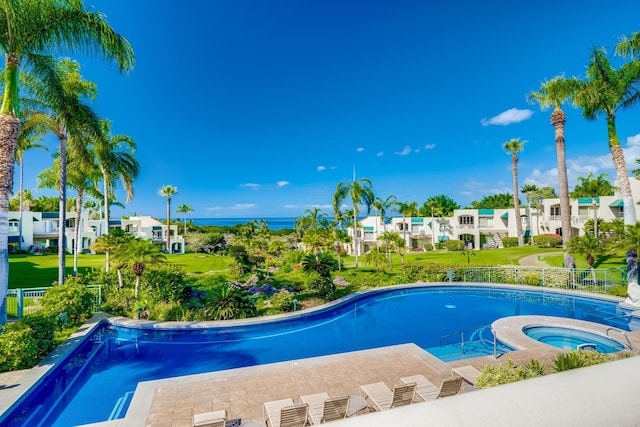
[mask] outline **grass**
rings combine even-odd
[[[58,279],[58,254],[43,254],[41,255],[10,255],[9,260],[9,289],[47,287]],[[186,273],[196,274],[226,270],[232,261],[227,257],[204,254],[189,253],[182,255],[173,254],[167,256],[167,263],[180,265]],[[78,258],[78,268],[80,275],[94,268],[102,268],[105,262],[105,254],[80,254]],[[70,276],[73,272],[73,256],[67,253],[65,273]]]
[[[520,259],[528,255],[539,254],[544,258],[544,262],[552,266],[559,267],[563,266],[563,255],[550,253],[561,252],[561,248],[539,248],[535,246],[517,247],[472,251],[468,257],[466,252],[441,250],[425,252],[406,252],[405,262],[431,262],[454,266],[467,266],[518,265]],[[11,255],[9,259],[9,288],[29,288],[50,286],[57,278],[58,254],[44,254],[39,256],[31,255]],[[186,273],[193,274],[212,273],[226,271],[233,260],[229,257],[197,253],[167,255],[167,263],[181,265]],[[106,257],[102,254],[83,254],[78,257],[79,273],[95,268],[102,268]],[[621,255],[599,256],[596,263],[596,268],[626,268],[625,256]],[[343,267],[352,269],[355,265],[355,256],[342,257]],[[66,258],[66,274],[71,275],[73,271],[73,256],[68,254]],[[583,256],[576,256],[577,268],[589,268]],[[394,266],[400,266],[400,257],[397,253],[392,255]],[[359,265],[364,267],[363,258],[359,257]]]

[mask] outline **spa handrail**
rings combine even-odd
[[[622,330],[614,327],[610,327],[606,329],[605,333],[608,337],[612,337],[609,334],[610,331],[614,331],[620,333],[625,339],[627,343],[626,346],[630,351],[634,351],[631,343],[627,334]]]

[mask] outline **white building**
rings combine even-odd
[[[60,222],[58,212],[41,212],[23,211],[22,238],[22,248],[31,251],[43,250],[48,247],[58,246]],[[167,234],[167,226],[149,216],[137,216],[124,219],[113,219],[109,221],[109,229],[120,228],[135,237],[147,240],[152,240],[154,244],[166,246]],[[83,212],[80,218],[80,225],[81,251],[90,252],[89,246],[100,236],[105,234],[103,220],[89,219],[88,214]],[[20,213],[11,211],[9,215],[9,245],[18,247],[20,232]],[[65,236],[68,252],[73,252],[75,245],[74,229],[76,221],[75,212],[68,212],[65,224]],[[175,225],[170,225],[172,253],[185,253],[185,242],[184,237],[178,234],[179,227]]]
[[[386,226],[378,216],[370,216],[361,220],[358,232],[358,254],[363,254],[384,243],[378,239],[385,230],[396,232],[405,239],[406,247],[412,250],[421,250],[432,246],[434,242],[442,242],[448,240],[460,240],[470,244],[473,249],[482,249],[503,247],[502,239],[506,237],[517,237],[517,224],[515,218],[515,209],[458,209],[449,217],[394,217]],[[572,236],[584,235],[584,225],[588,220],[596,218],[608,221],[618,218],[623,219],[624,211],[621,194],[617,188],[614,196],[602,196],[595,199],[595,210],[592,198],[571,199],[571,216]],[[522,224],[523,236],[527,238],[545,234],[562,234],[560,207],[560,198],[539,200],[534,207],[520,206],[520,220]],[[637,218],[640,218],[640,180],[633,177],[630,180]],[[349,254],[353,252],[353,245],[344,245]],[[352,238],[354,232],[350,227],[347,231]]]

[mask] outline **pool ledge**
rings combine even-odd
[[[523,316],[512,316],[499,319],[492,323],[492,327],[497,339],[501,342],[519,350],[524,350],[543,351],[553,346],[545,344],[526,335],[524,329],[530,327],[545,326],[549,327],[568,328],[592,333],[615,340],[626,346],[630,344],[632,333],[610,326],[592,322],[567,318],[550,316],[525,315]],[[619,353],[629,351],[622,349]]]

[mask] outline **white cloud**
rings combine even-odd
[[[260,187],[261,185],[256,183],[246,183],[239,186],[244,187],[255,189],[261,188]]]
[[[384,154],[384,152],[382,151],[379,152],[375,155],[378,157],[382,157]]]
[[[363,147],[359,147],[355,150],[358,152],[363,152],[364,150],[364,148]]]
[[[278,181],[277,184],[278,187],[283,187],[290,184],[288,181]]]
[[[234,204],[232,207],[232,209],[239,210],[243,210],[250,209],[255,207],[255,204],[249,203],[247,204]]]
[[[425,149],[430,150],[435,148],[436,146],[436,144],[426,144],[424,147]]]
[[[528,119],[532,116],[534,112],[528,109],[521,110],[516,108],[512,108],[488,119],[485,118],[481,119],[481,124],[484,126],[495,125],[499,125],[506,126],[510,124],[517,123]]]
[[[335,166],[331,166],[330,168],[331,170],[335,170],[338,168]]]
[[[326,170],[326,167],[321,165],[317,167],[317,171],[320,171],[318,172]]]
[[[411,147],[407,145],[407,146],[404,147],[402,151],[398,152],[395,152],[395,154],[401,156],[405,156],[411,153]]]

